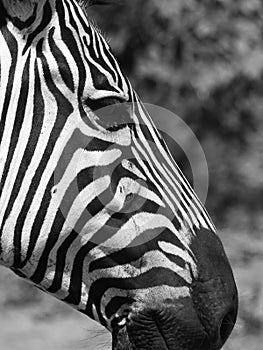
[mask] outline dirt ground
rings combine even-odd
[[[111,342],[109,334],[100,326],[52,297],[38,290],[17,277],[6,269],[0,267],[0,350],[85,350],[111,349]],[[238,286],[240,299],[240,308],[238,322],[232,335],[223,350],[239,350],[243,349],[258,350],[262,348],[263,338],[263,237],[225,231],[220,233],[228,255],[231,261]]]

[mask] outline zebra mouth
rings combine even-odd
[[[221,316],[216,319],[210,318],[210,322],[209,327],[204,321],[205,316],[199,313],[195,308],[191,298],[182,298],[176,306],[165,306],[148,308],[136,314],[131,314],[126,317],[120,318],[116,328],[112,334],[113,341],[112,346],[113,350],[220,350],[229,336],[235,323],[236,315],[236,310],[230,308],[221,312]]]
[[[186,342],[183,329],[180,329],[179,325],[174,326],[178,321],[173,316],[169,315],[165,312],[159,314],[153,311],[146,314],[139,314],[126,321],[122,327],[113,335],[113,344],[112,349],[115,350],[190,350],[205,349],[214,350],[215,348],[202,347],[207,341],[207,335],[203,327],[199,324],[191,328],[195,330],[190,335],[188,331],[187,333],[191,339],[187,344]]]

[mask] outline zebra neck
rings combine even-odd
[[[47,0],[11,0],[13,1],[7,0],[0,0],[5,10],[8,17],[19,29],[23,29],[28,27],[32,27],[38,18],[42,17],[43,7]]]

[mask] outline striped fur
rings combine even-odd
[[[143,301],[148,295],[169,294],[186,296],[193,277],[197,272],[196,262],[189,245],[197,229],[204,228],[214,232],[214,227],[202,206],[171,157],[159,134],[119,66],[103,37],[88,21],[81,8],[75,0],[26,1],[28,12],[8,8],[8,1],[3,0],[1,6],[2,12],[0,38],[0,155],[0,258],[2,263],[47,291],[98,321],[109,329],[114,319],[134,301]],[[94,110],[116,102],[128,102],[125,119],[113,121],[100,119]]]

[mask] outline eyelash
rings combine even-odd
[[[107,97],[109,98],[104,98],[96,100],[88,99],[85,102],[85,103],[91,110],[95,111],[99,109],[117,104],[124,102],[115,97]]]

